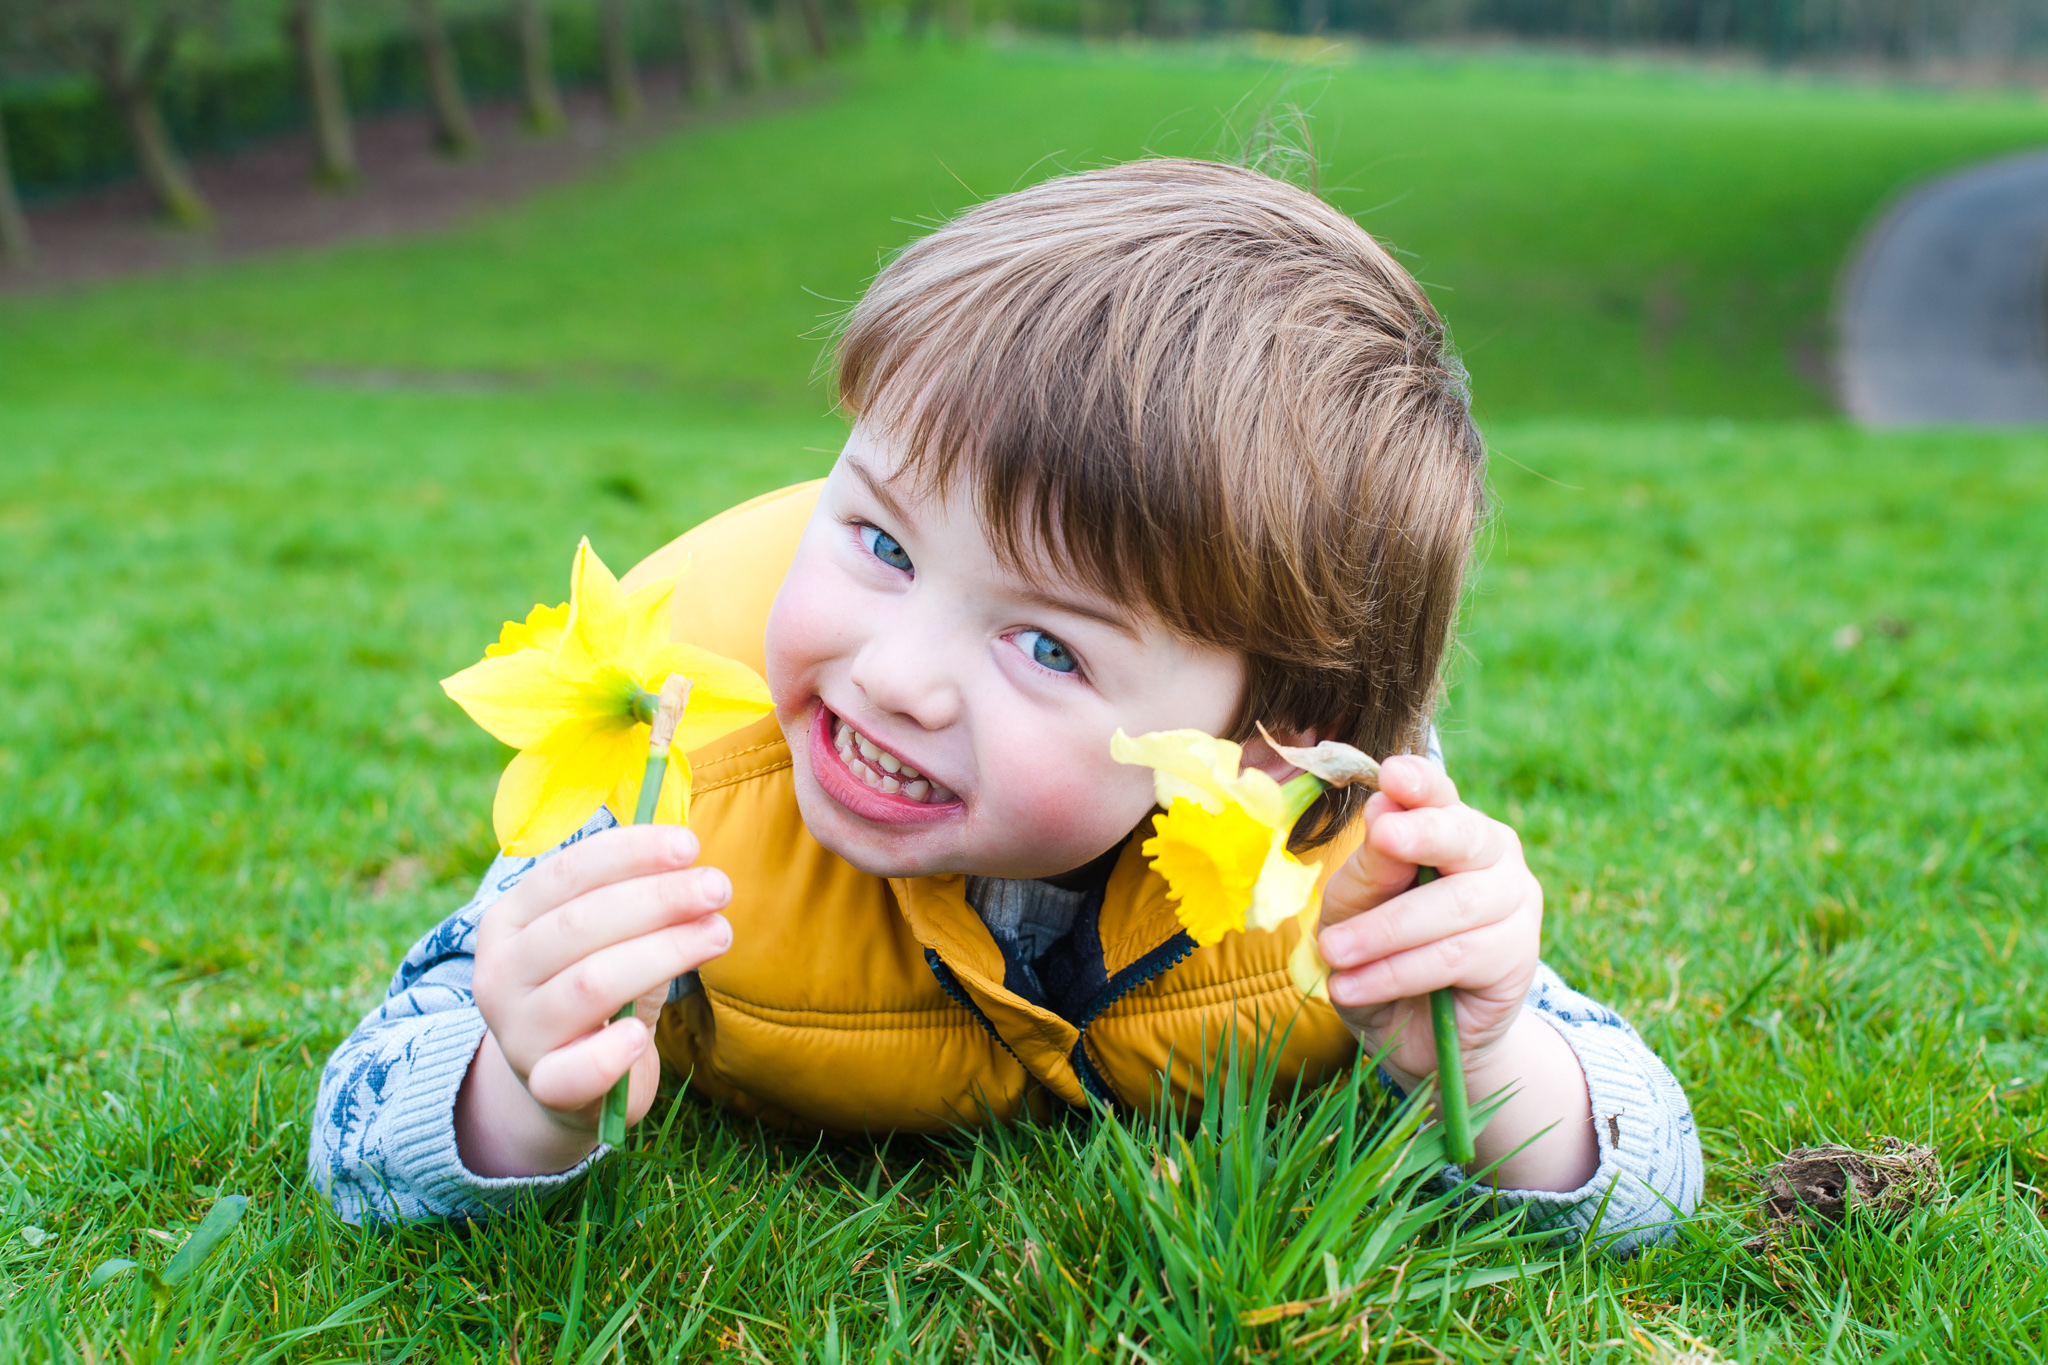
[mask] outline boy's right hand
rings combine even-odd
[[[731,899],[730,881],[717,869],[692,867],[700,847],[691,831],[677,826],[628,826],[600,833],[541,863],[483,915],[479,925],[473,984],[475,1000],[488,1028],[456,1103],[456,1133],[462,1159],[471,1172],[487,1176],[535,1176],[568,1168],[594,1148],[602,1097],[630,1069],[629,1121],[637,1121],[652,1104],[660,1070],[651,1028],[672,981],[724,953],[731,944],[731,926],[719,912]],[[638,1002],[635,1018],[612,1020],[627,1002]]]

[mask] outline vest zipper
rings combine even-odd
[[[986,1015],[965,991],[950,967],[935,950],[928,947],[923,951],[929,967],[938,983],[946,994],[967,1009],[984,1028],[1030,1076],[1030,1069],[1014,1051]]]
[[[1087,1029],[1097,1017],[1127,994],[1170,970],[1194,951],[1196,944],[1185,931],[1177,931],[1171,938],[1126,966],[1111,978],[1085,1015],[1077,1023],[1078,1037],[1069,1059],[1085,1091],[1112,1107],[1125,1105],[1087,1054]],[[923,950],[929,967],[945,993],[966,1008],[995,1040],[1030,1074],[1030,1070],[1005,1040],[989,1018],[967,994],[948,965],[933,948]]]
[[[1192,953],[1197,945],[1185,931],[1178,931],[1168,940],[1121,969],[1107,984],[1077,1025],[1079,1033],[1070,1059],[1086,1090],[1106,1103],[1120,1107],[1124,1103],[1102,1075],[1087,1052],[1087,1030],[1094,1020],[1124,996],[1166,972]]]

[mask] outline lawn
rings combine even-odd
[[[1861,222],[1910,179],[2038,139],[2038,102],[1556,58],[1372,52],[1290,75],[1245,52],[1022,46],[846,65],[802,108],[663,141],[601,178],[446,234],[0,304],[0,1198],[0,1359],[150,1360],[160,1336],[188,1359],[1086,1359],[1357,1358],[1360,1336],[1335,1329],[1371,1303],[1369,1358],[1590,1360],[2039,1358],[2048,1293],[2044,1012],[2048,607],[2048,439],[2032,434],[1862,434],[1830,419],[1818,373],[1829,285]],[[1397,1115],[1340,1091],[1265,1129],[1228,1105],[1183,1149],[1139,1118],[863,1148],[782,1141],[683,1101],[661,1106],[622,1157],[558,1207],[474,1229],[351,1230],[330,1220],[302,1171],[319,1063],[376,998],[405,945],[463,899],[491,854],[488,798],[503,756],[434,685],[474,657],[501,618],[558,594],[576,536],[622,567],[707,513],[825,466],[841,430],[812,374],[826,320],[916,223],[1050,171],[1155,151],[1215,153],[1276,97],[1308,106],[1327,193],[1398,247],[1439,297],[1466,352],[1494,452],[1496,504],[1443,730],[1467,795],[1521,827],[1550,898],[1547,956],[1571,980],[1628,1012],[1686,1082],[1704,1133],[1711,1203],[1681,1246],[1617,1265],[1436,1224],[1375,1250],[1373,1230],[1407,1234],[1400,1178],[1346,1193],[1332,1150],[1370,1170]],[[1763,1257],[1750,1253],[1756,1169],[1795,1143],[1930,1141],[1952,1173],[1949,1203]],[[251,1199],[232,1239],[172,1295],[168,1337],[138,1277],[87,1290],[87,1273],[114,1256],[161,1268],[217,1197]],[[1238,1313],[1357,1286],[1349,1298],[1246,1326]],[[1312,1257],[1312,1204],[1356,1215]]]

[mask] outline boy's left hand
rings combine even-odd
[[[1320,946],[1333,971],[1328,983],[1331,1001],[1370,1054],[1396,1038],[1385,1064],[1406,1089],[1437,1069],[1428,997],[1436,988],[1455,987],[1460,1040],[1469,1070],[1482,1067],[1490,1052],[1506,1038],[1520,1013],[1538,961],[1543,898],[1514,829],[1463,804],[1449,775],[1421,757],[1390,758],[1381,770],[1381,788],[1367,803],[1368,838],[1332,877],[1324,892]],[[1418,866],[1433,866],[1443,875],[1422,886],[1412,886]]]

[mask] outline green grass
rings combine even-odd
[[[1333,1133],[1364,1167],[1396,1118],[1342,1091],[1263,1129],[1227,1105],[1182,1149],[1145,1121],[1024,1129],[976,1141],[811,1150],[683,1103],[660,1108],[634,1150],[561,1206],[474,1229],[347,1230],[303,1180],[306,1122],[323,1055],[377,997],[404,945],[462,899],[491,851],[486,811],[501,756],[437,691],[502,619],[553,591],[578,534],[621,567],[708,512],[823,466],[840,430],[810,376],[819,323],[921,219],[1040,174],[1154,150],[1210,152],[1281,77],[1230,52],[1084,51],[1046,46],[844,67],[800,109],[666,141],[598,180],[444,235],[0,304],[0,1323],[0,1359],[147,1360],[162,1339],[191,1359],[882,1359],[1281,1359],[1339,1310],[1240,1329],[1236,1311],[1363,1283],[1349,1304],[1438,1283],[1370,1320],[1376,1359],[1429,1360],[1420,1336],[1465,1359],[1674,1360],[1697,1342],[1740,1360],[2039,1358],[2048,1278],[2044,923],[2048,442],[2033,434],[1863,435],[1828,419],[1808,365],[1838,262],[1871,209],[1913,176],[2027,144],[2044,122],[2031,99],[1889,91],[1549,59],[1380,53],[1298,79],[1337,200],[1409,254],[1465,344],[1495,449],[1498,500],[1445,731],[1454,770],[1473,799],[1518,824],[1550,897],[1547,956],[1572,980],[1629,1012],[1690,1088],[1710,1161],[1710,1209],[1679,1247],[1621,1265],[1524,1247],[1517,1276],[1456,1291],[1457,1265],[1514,1266],[1483,1234],[1433,1225],[1389,1258],[1369,1238],[1407,1217],[1400,1172],[1352,1189],[1302,1155]],[[1951,1204],[1763,1260],[1744,1251],[1753,1170],[1790,1144],[1888,1134],[1935,1143],[1954,1176]],[[219,1196],[250,1196],[243,1222],[160,1318],[141,1278],[83,1287],[110,1256],[158,1267]],[[1305,1358],[1355,1358],[1359,1338],[1326,1331],[1297,1348]]]

